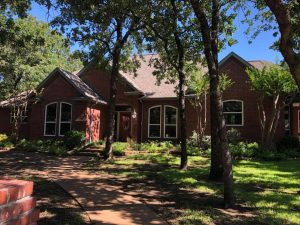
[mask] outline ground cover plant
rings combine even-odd
[[[112,172],[119,175],[123,175],[132,180],[129,183],[135,182],[135,186],[143,191],[142,195],[147,192],[145,190],[150,183],[155,185],[158,190],[168,192],[162,195],[157,197],[160,201],[175,202],[174,207],[170,204],[166,207],[160,208],[156,205],[153,209],[167,218],[171,224],[286,224],[300,224],[300,159],[280,161],[239,160],[234,162],[235,195],[237,199],[237,209],[234,211],[227,211],[222,209],[222,183],[218,182],[212,182],[207,179],[209,169],[210,159],[199,156],[190,156],[189,171],[180,171],[178,168],[180,162],[179,157],[168,154],[141,154],[118,159],[112,164],[102,164],[99,170]]]

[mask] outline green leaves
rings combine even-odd
[[[248,68],[246,71],[249,75],[251,86],[252,84],[253,89],[259,92],[264,95],[268,96],[272,96],[279,95],[283,97],[293,94],[297,92],[297,86],[289,71],[285,68],[277,65],[272,65],[274,66],[265,67],[261,70],[254,68]]]
[[[79,59],[74,57],[70,52],[70,48],[68,43],[61,34],[52,31],[47,23],[37,21],[34,17],[29,17],[24,19],[17,19],[12,22],[14,23],[4,23],[2,28],[7,38],[1,40],[0,45],[0,69],[3,80],[0,84],[1,89],[0,98],[7,98],[14,94],[33,89],[56,67],[60,67],[70,71],[76,70],[82,67],[82,65]]]

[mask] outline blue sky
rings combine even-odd
[[[248,26],[237,21],[236,24],[237,28],[238,28],[234,36],[238,40],[237,44],[231,47],[228,47],[220,53],[219,58],[221,59],[225,57],[229,52],[233,51],[239,55],[243,58],[247,60],[251,60],[260,59],[275,62],[282,59],[282,55],[277,51],[272,50],[268,47],[274,42],[274,38],[271,31],[267,32],[261,32],[255,40],[250,45],[248,42],[249,37],[247,37],[244,33]],[[50,22],[53,17],[54,17],[56,12],[52,11],[48,12],[46,8],[40,6],[33,2],[32,10],[29,12],[40,20]],[[74,49],[78,48],[78,45],[76,45],[72,48]]]

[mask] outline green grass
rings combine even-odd
[[[296,160],[282,161],[276,162],[254,161],[244,160],[235,162],[234,167],[235,193],[238,203],[245,207],[249,207],[251,212],[254,216],[248,219],[230,217],[230,224],[300,224],[300,159]],[[114,162],[115,172],[133,178],[137,178],[142,180],[150,177],[167,186],[171,185],[179,187],[199,195],[207,196],[209,203],[198,202],[194,203],[191,199],[182,200],[181,213],[176,213],[175,224],[204,224],[219,223],[229,218],[229,216],[222,213],[211,204],[209,199],[221,198],[223,187],[222,183],[208,181],[207,177],[209,170],[209,159],[197,156],[189,157],[189,171],[178,171],[179,157],[166,154],[146,154],[144,155],[129,156]]]

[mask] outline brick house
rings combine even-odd
[[[105,138],[107,126],[110,74],[104,70],[88,66],[75,74],[57,68],[39,85],[38,90],[43,90],[41,99],[35,104],[30,106],[20,130],[20,135],[30,139],[56,138],[62,136],[69,130],[85,131],[87,140],[96,140]],[[156,79],[153,75],[154,68],[149,65],[149,61],[153,59],[156,55],[146,55],[137,72],[137,77],[129,73],[121,72],[117,81],[116,115],[115,140],[124,141],[131,137],[140,143],[149,140],[177,140],[180,135],[180,124],[178,112],[178,99],[175,92],[175,85],[164,82],[157,84]],[[251,89],[245,69],[251,67],[261,68],[271,63],[264,61],[246,61],[234,53],[231,53],[221,61],[219,66],[221,73],[225,73],[233,80],[233,85],[223,93],[224,113],[228,128],[234,127],[239,130],[245,140],[259,141],[260,135],[257,107],[257,93]],[[298,135],[298,124],[300,113],[300,104],[294,103],[291,108],[283,113],[280,119],[276,135],[277,139],[288,133]],[[0,103],[0,133],[11,134],[10,111],[6,101]],[[197,126],[197,115],[195,109],[187,99],[187,132],[190,137]],[[207,102],[207,119],[206,134],[210,132],[209,105]]]

